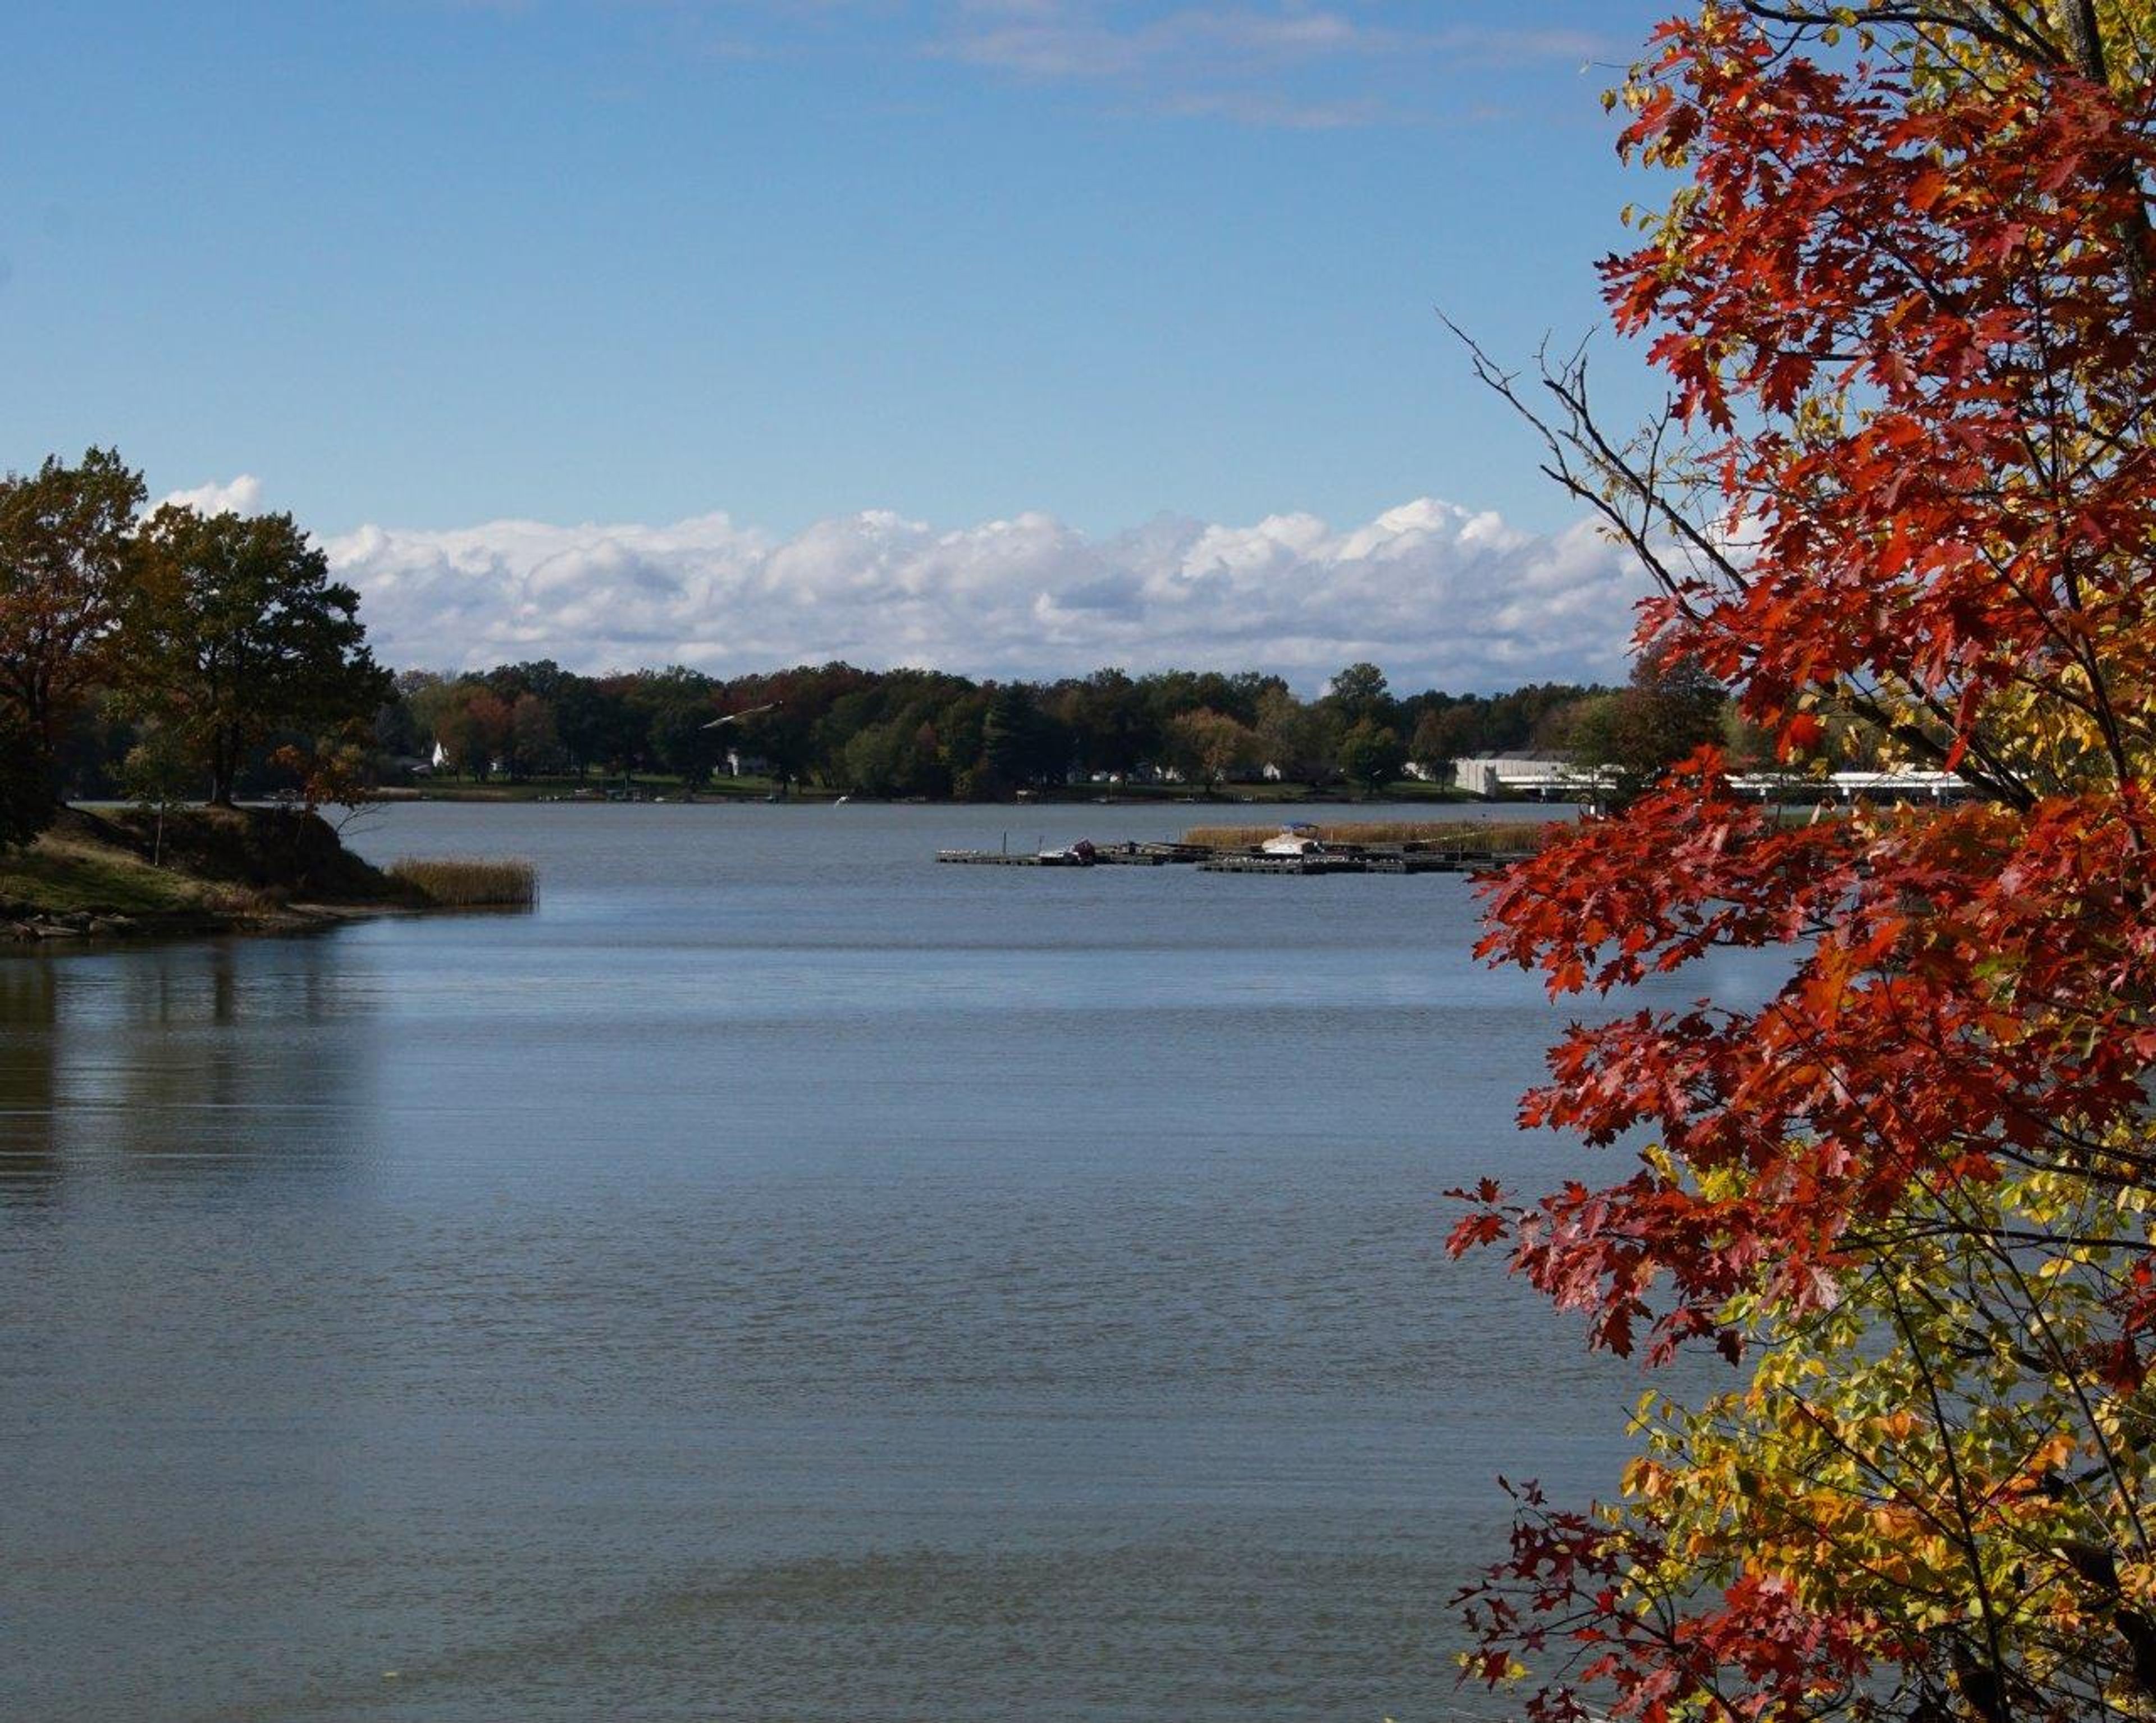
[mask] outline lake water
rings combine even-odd
[[[1560,1017],[1530,979],[1474,963],[1471,888],[1455,877],[1311,879],[935,867],[939,846],[1173,835],[1203,809],[436,806],[394,808],[356,840],[368,854],[518,853],[542,870],[536,915],[359,924],[329,935],[0,959],[0,1418],[14,1482],[0,1500],[0,1717],[198,1723],[312,1719],[501,1723],[505,1720],[1424,1720],[1490,1710],[1453,1687],[1448,1594],[1501,1545],[1500,1471],[1583,1490],[1613,1475],[1637,1380],[1483,1261],[1445,1260],[1444,1188],[1490,1171],[1534,1187],[1595,1161],[1511,1122]],[[1665,997],[1743,984],[1709,971]]]

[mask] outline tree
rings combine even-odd
[[[1358,722],[1342,741],[1338,756],[1341,772],[1368,795],[1376,795],[1401,776],[1407,762],[1407,751],[1395,731],[1366,718]]]
[[[409,688],[406,698],[418,752],[429,756],[439,746],[449,771],[484,779],[491,761],[487,714],[472,710],[475,695],[493,696],[482,685],[466,679],[449,679],[429,675]]]
[[[275,750],[270,762],[291,776],[299,800],[310,815],[318,815],[325,807],[338,810],[331,827],[339,835],[363,825],[383,808],[377,758],[371,745],[370,727],[356,720],[347,723],[341,734],[317,738],[310,747],[290,743]],[[135,782],[160,792],[172,782],[169,767],[155,753],[144,761]],[[161,836],[164,803],[157,802]],[[176,750],[159,750],[168,758],[179,757]]]
[[[1123,670],[1106,668],[1092,674],[1073,690],[1073,698],[1058,715],[1075,736],[1081,765],[1087,769],[1127,777],[1160,747],[1161,731],[1149,715],[1140,689]]]
[[[1473,706],[1461,703],[1440,706],[1426,706],[1417,721],[1409,744],[1409,758],[1439,781],[1450,778],[1455,762],[1472,751],[1476,711]]]
[[[1376,726],[1390,723],[1394,707],[1384,674],[1373,663],[1358,662],[1345,668],[1332,679],[1324,698],[1348,727],[1367,721]]]
[[[1337,713],[1325,705],[1305,705],[1284,686],[1269,691],[1259,702],[1256,730],[1266,762],[1276,766],[1284,778],[1317,786],[1331,782],[1339,773],[1337,762],[1343,731]]]
[[[1065,772],[1065,752],[1059,727],[1040,709],[1032,688],[1024,684],[1009,684],[997,690],[988,708],[983,730],[982,761],[996,783],[1014,787],[1060,779]]]
[[[1518,1272],[1589,1322],[1594,1343],[1659,1361],[1705,1341],[1743,1370],[1728,1393],[1647,1409],[1646,1449],[1609,1501],[1568,1510],[1525,1489],[1510,1555],[1468,1598],[1476,1675],[1537,1679],[1530,1715],[1730,1719],[2092,1720],[2156,1711],[2155,1204],[2156,898],[2148,779],[2156,765],[2156,510],[2147,403],[2156,397],[2156,249],[2148,215],[2156,37],[2148,7],[2082,0],[1886,0],[1840,8],[1755,1],[1671,21],[1627,90],[1626,151],[1684,179],[1638,247],[1604,268],[1614,318],[1672,381],[1673,416],[1630,439],[1595,423],[1578,360],[1545,372],[1550,470],[1630,546],[1656,581],[1640,644],[1656,659],[1694,658],[1790,760],[1856,734],[1959,777],[1967,802],[1790,825],[1735,795],[1719,747],[1705,746],[1618,814],[1584,822],[1492,887],[1485,955],[1540,970],[1555,994],[1618,990],[1732,946],[1779,951],[1786,977],[1763,1006],[1631,1012],[1569,1031],[1524,1116],[1604,1145],[1653,1137],[1619,1182],[1517,1198],[1492,1180],[1466,1196],[1454,1249],[1504,1243]],[[1485,378],[1525,408],[1517,381],[1477,356]]]
[[[715,713],[707,696],[701,699],[677,693],[654,708],[648,720],[652,756],[660,767],[678,775],[687,787],[694,790],[707,782],[724,751],[726,732],[709,728]]]
[[[203,516],[187,506],[166,505],[144,526],[136,542],[136,573],[124,609],[129,697],[139,710],[175,729],[206,771],[211,803],[229,806],[238,772],[251,751],[280,727],[323,732],[369,718],[391,685],[367,649],[354,590],[329,579],[326,559],[287,515]]]
[[[1256,734],[1230,715],[1204,707],[1175,717],[1168,725],[1168,742],[1170,759],[1186,777],[1201,783],[1209,795],[1229,776],[1259,764],[1260,744]]]
[[[484,683],[459,685],[460,699],[450,713],[445,737],[452,763],[476,780],[484,781],[499,768],[514,775],[513,763],[509,757],[514,738],[514,712],[511,705]]]
[[[1665,663],[1643,656],[1625,690],[1588,697],[1572,710],[1564,741],[1574,764],[1593,777],[1600,806],[1620,806],[1633,801],[1667,770],[1702,747],[1722,741],[1725,690],[1689,659]]]
[[[517,695],[511,708],[511,756],[519,773],[544,772],[557,766],[561,750],[553,709],[547,698],[528,691]]]
[[[162,843],[167,814],[187,801],[189,789],[198,780],[196,763],[169,728],[155,722],[143,726],[122,761],[120,775],[121,792],[153,821],[151,865],[162,866]]]
[[[49,455],[36,473],[0,478],[0,694],[33,746],[49,760],[68,715],[111,669],[111,649],[127,575],[126,546],[133,519],[146,495],[142,479],[111,450],[92,448],[72,467]]]

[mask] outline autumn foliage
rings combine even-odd
[[[1466,1197],[1454,1249],[1492,1245],[1604,1346],[1660,1361],[1707,1345],[1741,1367],[1729,1391],[1695,1405],[1654,1396],[1640,1408],[1642,1452],[1609,1501],[1571,1510],[1523,1486],[1511,1555],[1467,1598],[1474,1676],[1528,1682],[1537,1717],[2051,1719],[2156,1711],[2156,899],[2148,781],[2156,757],[2156,490],[2147,421],[2156,387],[2156,249],[2149,223],[2156,95],[2147,8],[2082,0],[1877,4],[1715,4],[1663,26],[1628,90],[1627,153],[1681,174],[1681,189],[1604,274],[1614,318],[1671,381],[1669,419],[1627,440],[1596,425],[1577,363],[1548,372],[1543,407],[1491,373],[1546,429],[1555,475],[1599,509],[1657,577],[1641,650],[1701,664],[1798,767],[1853,726],[1962,779],[1969,797],[1944,812],[1876,808],[1794,826],[1733,793],[1717,751],[1703,748],[1619,816],[1586,823],[1491,889],[1484,954],[1541,971],[1554,995],[1612,994],[1728,947],[1784,953],[1780,986],[1760,1007],[1625,1011],[1571,1029],[1522,1116],[1604,1146],[1651,1140],[1620,1182],[1521,1197],[1489,1182]]]

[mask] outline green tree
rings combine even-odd
[[[1269,690],[1259,700],[1255,728],[1265,762],[1275,766],[1285,779],[1316,786],[1328,782],[1337,775],[1337,760],[1343,730],[1337,713],[1325,704],[1305,705],[1284,686]]]
[[[1391,723],[1395,708],[1384,674],[1373,664],[1364,661],[1348,665],[1332,679],[1324,698],[1349,728],[1367,722],[1377,726]]]
[[[1455,761],[1469,755],[1473,748],[1477,718],[1476,708],[1464,703],[1441,706],[1426,706],[1416,723],[1409,744],[1408,757],[1430,774],[1433,781],[1449,781]]]
[[[707,782],[726,746],[726,732],[709,728],[715,714],[707,697],[701,699],[685,694],[665,699],[651,711],[648,724],[652,754],[661,768],[674,772],[692,790]]]
[[[855,732],[844,744],[839,756],[840,780],[851,790],[870,795],[888,796],[897,792],[906,779],[907,752],[899,725],[870,726]]]
[[[1028,685],[1011,684],[996,691],[983,720],[983,760],[994,780],[1004,785],[1019,786],[1062,777],[1064,766],[1060,728],[1041,710],[1033,690]]]
[[[1346,777],[1374,797],[1402,776],[1407,762],[1407,751],[1394,730],[1363,719],[1348,732],[1340,746],[1339,764]]]
[[[189,789],[198,778],[194,760],[171,728],[154,721],[142,726],[121,765],[120,781],[123,795],[154,821],[151,865],[161,866],[165,822],[170,810],[186,803]]]
[[[366,646],[354,589],[330,579],[326,558],[288,515],[204,516],[190,508],[167,505],[148,521],[136,538],[136,573],[123,608],[128,696],[137,710],[172,727],[207,773],[210,803],[229,806],[238,772],[250,751],[277,729],[331,731],[354,720],[368,720],[392,685]]]
[[[1702,746],[1719,745],[1724,736],[1725,690],[1692,659],[1682,658],[1666,664],[1645,658],[1636,667],[1629,686],[1617,692],[1591,696],[1573,709],[1566,727],[1564,742],[1575,764],[1595,775],[1597,798],[1604,806],[1627,806],[1658,780],[1665,771]]]

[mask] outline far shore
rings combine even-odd
[[[691,790],[676,778],[639,776],[632,778],[536,778],[516,782],[434,779],[383,788],[375,793],[385,803],[562,803],[595,805],[626,802],[710,804],[742,803],[828,804],[841,801],[882,805],[946,806],[1332,804],[1349,807],[1363,803],[1478,803],[1484,799],[1470,792],[1410,780],[1399,781],[1371,795],[1341,784],[1229,783],[1210,792],[1188,784],[1082,783],[1050,787],[987,800],[881,797],[826,786],[780,786],[765,779],[716,779]]]

